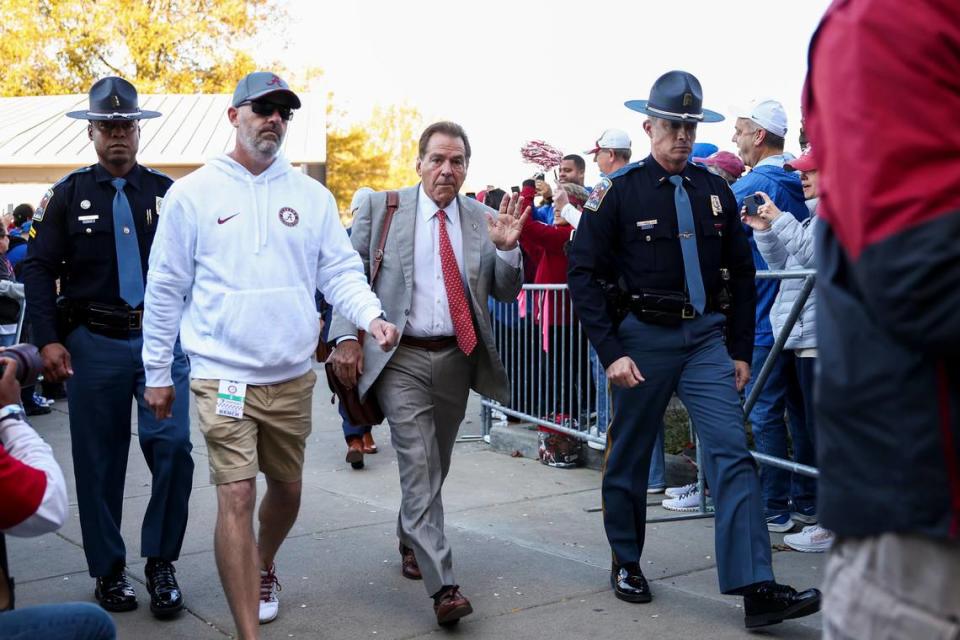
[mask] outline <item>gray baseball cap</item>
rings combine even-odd
[[[232,106],[237,107],[242,103],[270,96],[272,102],[296,109],[301,107],[300,99],[289,87],[287,83],[278,76],[271,72],[257,71],[247,75],[239,82],[233,96]]]

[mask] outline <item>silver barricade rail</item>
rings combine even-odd
[[[15,344],[19,343],[25,319],[25,312],[26,308],[24,288],[24,284],[10,280],[0,281],[0,296],[11,298],[19,304],[19,311],[16,332],[16,337]]]
[[[509,405],[502,405],[488,398],[483,398],[483,434],[489,434],[494,412],[604,446],[606,424],[598,425],[598,417],[609,416],[609,400],[600,393],[605,405],[599,408],[596,378],[591,366],[591,349],[580,324],[574,316],[566,284],[525,285],[517,302],[507,303],[491,300],[489,304],[496,347],[508,375],[511,397]]]
[[[603,446],[606,442],[605,434],[612,411],[612,401],[601,366],[572,310],[567,284],[525,284],[517,302],[505,303],[493,300],[489,302],[496,348],[507,371],[511,392],[509,406],[484,397],[481,401],[484,438],[489,435],[495,412],[572,436],[581,440]],[[760,372],[752,372],[755,381],[744,403],[744,415],[748,417],[814,286],[816,270],[768,270],[756,272],[757,279],[804,279],[803,286]],[[707,505],[699,442],[694,433],[696,443],[700,504],[698,513],[662,518],[649,518],[648,523],[714,517]],[[820,475],[816,468],[757,452],[750,452],[758,463],[815,478]],[[598,390],[598,378],[603,382]]]

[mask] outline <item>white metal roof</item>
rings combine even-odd
[[[66,112],[88,108],[88,95],[66,95],[0,98],[0,167],[73,167],[96,163],[96,156],[86,132],[86,121],[65,117]],[[202,164],[206,159],[233,148],[234,130],[225,116],[231,96],[227,94],[159,94],[140,96],[140,108],[162,112],[161,118],[141,120],[141,139],[138,160],[147,166],[194,166]],[[326,106],[323,94],[301,94],[303,108],[295,112],[284,145],[284,153],[293,164],[324,163],[326,159]]]

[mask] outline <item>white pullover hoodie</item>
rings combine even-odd
[[[295,170],[281,154],[264,173],[256,176],[227,155],[221,155],[175,183],[164,197],[149,261],[143,320],[143,358],[147,386],[170,386],[173,349],[178,333],[191,364],[191,378],[232,380],[258,385],[280,383],[307,373],[320,332],[314,294],[318,288],[338,311],[358,326],[368,328],[371,321],[382,314],[380,303],[368,286],[361,261],[341,224],[334,197],[321,183]]]

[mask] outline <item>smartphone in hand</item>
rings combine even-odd
[[[754,216],[758,215],[758,207],[764,204],[763,198],[758,194],[754,194],[747,196],[744,200],[744,206],[747,210],[745,215]]]

